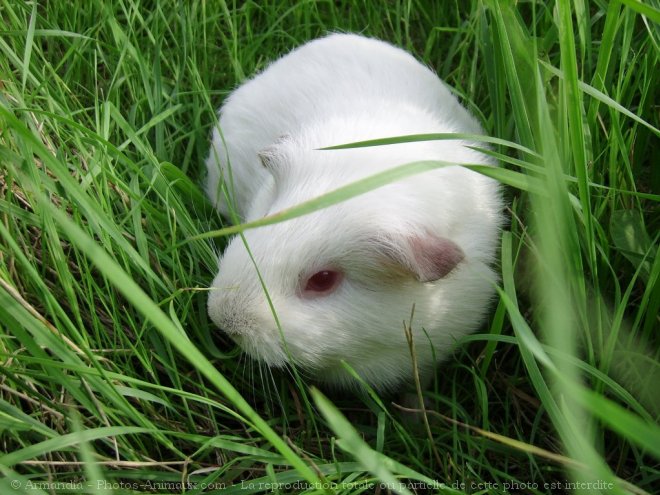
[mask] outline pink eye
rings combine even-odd
[[[304,291],[308,293],[325,294],[330,292],[336,288],[341,280],[342,276],[340,272],[332,270],[323,270],[314,274],[308,278],[304,288]]]

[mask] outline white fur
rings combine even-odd
[[[292,360],[322,381],[343,385],[352,383],[340,362],[344,360],[375,388],[393,388],[411,379],[411,359],[403,328],[415,304],[413,327],[417,358],[423,373],[431,371],[434,355],[441,360],[456,339],[478,328],[487,312],[496,277],[491,268],[501,221],[501,199],[496,181],[454,165],[408,178],[311,214],[282,223],[245,232],[244,240],[234,237],[222,257],[209,299],[209,313],[213,321],[235,339],[250,355],[277,367]],[[383,42],[355,35],[335,34],[307,43],[270,65],[267,69],[235,90],[222,106],[208,161],[207,193],[223,215],[230,216],[231,196],[238,220],[258,219],[391,167],[418,160],[438,159],[451,162],[492,164],[486,156],[469,149],[460,141],[434,141],[322,152],[318,148],[362,140],[411,134],[451,132],[483,134],[479,125],[435,75],[406,52]],[[450,240],[461,248],[465,257],[448,276],[423,284],[413,277],[390,277],[381,255],[383,243],[390,242],[391,251],[411,256],[408,239],[428,235]],[[299,294],[305,277],[329,266],[339,266],[346,276],[336,291],[328,295],[311,298]],[[279,330],[256,269],[266,287],[281,326]],[[261,164],[257,153],[268,148],[269,170]],[[244,244],[249,245],[254,264]]]

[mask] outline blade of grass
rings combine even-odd
[[[25,49],[22,64],[22,91],[25,92],[27,80],[30,72],[30,63],[34,40],[37,12],[38,3],[35,2],[33,5],[28,28],[26,34]]]

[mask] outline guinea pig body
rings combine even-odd
[[[412,176],[293,220],[251,230],[232,240],[221,257],[208,302],[210,318],[252,356],[276,367],[292,362],[320,381],[341,385],[353,384],[343,360],[374,388],[393,389],[412,379],[412,364],[404,330],[414,304],[412,325],[417,361],[423,375],[431,371],[435,361],[444,357],[456,339],[475,330],[484,320],[497,278],[491,268],[501,222],[501,200],[497,182],[458,166],[450,166]],[[404,51],[383,42],[355,35],[335,34],[308,43],[286,55],[234,91],[222,107],[207,163],[207,193],[222,214],[248,222],[272,214],[389,168],[419,160],[490,164],[489,159],[458,140],[421,142],[340,150],[319,150],[332,145],[400,135],[456,132],[482,135],[481,127],[433,73]]]

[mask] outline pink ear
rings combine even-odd
[[[458,245],[449,239],[434,236],[433,234],[426,234],[416,235],[407,240],[408,248],[401,251],[399,255],[403,257],[402,261],[404,266],[413,272],[413,273],[420,282],[431,282],[442,278],[448,275],[465,257],[464,253]]]

